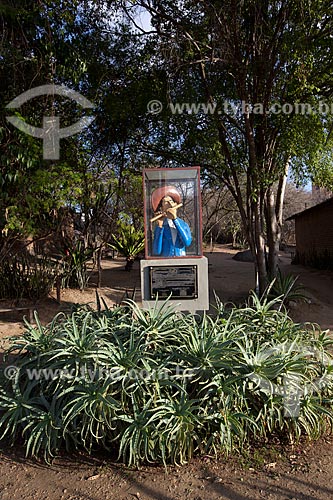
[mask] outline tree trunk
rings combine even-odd
[[[267,233],[268,255],[268,271],[269,279],[271,280],[277,275],[278,267],[278,255],[280,243],[281,233],[281,229],[279,226],[275,210],[275,196],[272,188],[269,188],[267,193],[266,200],[266,219]]]
[[[289,167],[289,157],[286,162],[284,174],[280,178],[276,194],[276,199],[272,186],[268,189],[266,197],[266,220],[269,254],[268,261],[268,271],[270,279],[276,277],[278,270],[278,256],[280,247],[283,221],[283,206],[286,186]]]
[[[97,288],[99,288],[101,287],[102,275],[102,268],[101,264],[102,256],[102,247],[101,245],[97,252],[97,271],[98,275],[97,280]]]
[[[265,254],[265,241],[263,229],[263,216],[260,197],[259,196],[259,200],[255,202],[254,213],[254,234],[255,254],[254,256],[256,264],[257,277],[256,281],[257,291],[261,295],[263,294],[266,288],[268,283],[266,263]]]

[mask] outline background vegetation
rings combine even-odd
[[[283,202],[287,178],[292,178],[300,185],[312,178],[317,184],[332,187],[331,138],[331,113],[311,113],[304,116],[291,112],[287,115],[240,113],[239,106],[242,101],[251,104],[262,103],[266,110],[273,104],[307,102],[315,108],[331,104],[331,77],[332,19],[330,3],[325,0],[270,2],[194,2],[131,2],[100,0],[95,2],[55,0],[5,0],[0,7],[2,29],[0,67],[1,79],[0,152],[0,263],[16,251],[19,239],[28,251],[38,253],[63,253],[79,235],[85,250],[93,251],[95,262],[99,262],[102,250],[117,237],[118,220],[126,213],[137,231],[142,229],[142,210],[141,173],[143,167],[201,165],[204,208],[204,235],[208,243],[222,237],[241,245],[249,244],[253,254],[261,292],[265,289],[269,277],[277,273],[277,251],[282,238]],[[6,121],[9,110],[4,107],[14,98],[30,88],[49,83],[62,84],[80,92],[95,104],[93,124],[81,134],[61,140],[61,157],[59,161],[42,160],[42,141],[19,132]],[[40,127],[43,115],[58,114],[62,127],[74,123],[83,113],[72,100],[45,96],[28,102],[16,112],[27,122]],[[172,113],[170,103],[214,104],[217,112]],[[159,100],[163,106],[162,113],[153,115],[146,111],[150,100]],[[265,244],[269,247],[268,259],[263,258]]]

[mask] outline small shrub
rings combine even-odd
[[[62,283],[64,287],[78,288],[82,290],[89,284],[90,274],[87,267],[87,263],[91,260],[94,252],[90,249],[85,249],[83,242],[79,241],[67,248],[67,254],[64,258],[63,263],[62,278]]]
[[[0,299],[20,299],[25,298],[33,300],[37,300],[48,295],[52,289],[59,271],[58,266],[50,261],[47,257],[23,256],[10,256],[0,262]]]
[[[281,298],[281,305],[288,305],[289,302],[294,301],[306,302],[308,298],[305,293],[304,286],[298,283],[298,277],[291,274],[283,275],[279,268],[276,278],[273,279],[270,286],[268,288],[267,293],[269,298]]]
[[[118,235],[113,234],[113,243],[109,244],[110,248],[114,249],[126,258],[126,262],[125,271],[131,271],[134,263],[135,257],[143,251],[145,247],[144,234],[143,230],[136,230],[133,225],[120,221],[118,224]]]

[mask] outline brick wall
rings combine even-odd
[[[329,203],[316,207],[296,216],[295,224],[296,234],[297,261],[303,264],[314,265],[317,260],[318,262],[327,260],[333,264],[333,198]]]

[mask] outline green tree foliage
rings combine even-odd
[[[288,170],[292,169],[294,178],[298,183],[310,176],[320,185],[332,185],[331,145],[332,112],[317,113],[331,105],[331,79],[332,17],[329,0],[293,1],[245,2],[226,0],[222,2],[147,2],[97,2],[46,0],[40,2],[7,0],[1,6],[0,12],[3,29],[0,58],[2,111],[0,119],[0,227],[2,240],[20,234],[48,232],[59,222],[55,216],[58,208],[66,204],[79,209],[84,215],[85,244],[93,240],[96,248],[114,232],[119,213],[131,205],[128,194],[143,166],[169,166],[200,164],[213,186],[225,185],[233,197],[241,217],[244,234],[253,252],[261,290],[266,286],[268,277],[277,273],[277,253],[281,236],[283,200]],[[4,106],[24,90],[50,82],[65,84],[83,94],[95,104],[95,122],[81,135],[61,140],[61,159],[57,163],[42,160],[41,141],[21,133],[6,122]],[[47,97],[26,103],[19,111],[27,122],[40,126],[43,113],[58,111],[62,126],[73,124],[82,113],[73,102],[61,98],[51,101]],[[136,16],[139,6],[150,13],[152,28],[148,34],[137,27]],[[276,113],[271,109],[303,103],[313,107],[313,111],[302,114],[291,111]],[[209,104],[210,110],[200,107],[196,110],[174,109],[175,103]],[[159,114],[147,113],[147,103],[153,99],[161,101],[163,108]],[[107,219],[110,226],[110,232],[101,229]],[[138,205],[133,220],[140,220]],[[265,260],[265,244],[270,250]]]
[[[150,131],[143,124],[145,99],[141,90],[150,81],[146,74],[141,78],[148,63],[136,49],[126,27],[111,9],[105,17],[99,4],[80,1],[69,2],[58,0],[8,2],[0,7],[1,22],[4,27],[0,57],[2,111],[0,119],[0,253],[5,256],[17,237],[31,236],[38,238],[54,232],[61,223],[59,209],[67,205],[80,215],[85,246],[97,249],[107,241],[115,230],[119,213],[123,210],[129,212],[140,225],[141,185],[139,191],[136,174],[139,159],[147,155],[142,147],[143,139]],[[6,121],[6,115],[13,112],[5,109],[6,104],[24,91],[48,83],[63,84],[81,93],[95,104],[95,123],[81,134],[61,140],[60,147],[61,158],[57,161],[44,161],[42,154],[42,141],[20,132]],[[44,114],[59,115],[61,128],[77,122],[83,113],[73,100],[58,97],[43,96],[26,103],[18,110],[22,119],[35,126],[40,126]],[[135,191],[139,206],[129,210],[134,198],[127,195]],[[108,18],[114,16],[112,28]],[[142,103],[138,102],[138,95],[142,96]]]
[[[14,112],[4,108],[13,99],[28,89],[46,84],[59,82],[56,70],[57,65],[72,68],[68,52],[61,43],[63,35],[54,25],[54,15],[58,20],[58,24],[63,24],[65,19],[73,16],[77,1],[62,14],[62,2],[37,2],[23,0],[18,2],[9,1],[2,4],[0,13],[3,32],[0,63],[1,81],[0,87],[1,101],[0,130],[0,182],[1,186],[0,201],[0,241],[1,251],[5,254],[12,241],[18,236],[45,236],[59,224],[58,209],[64,206],[75,199],[80,189],[80,176],[74,167],[74,157],[70,153],[73,142],[67,141],[67,153],[63,152],[61,161],[53,162],[43,160],[42,141],[19,131],[6,121],[6,116]],[[47,95],[25,103],[17,112],[21,119],[32,125],[40,127],[44,115],[60,114],[62,127],[76,122],[77,110],[62,98],[53,102]],[[60,51],[55,55],[57,45]]]
[[[168,79],[167,108],[173,112],[156,116],[156,126],[160,131],[160,147],[165,149],[165,162],[175,149],[182,150],[183,156],[173,156],[174,161],[205,165],[214,182],[225,184],[233,195],[239,209],[245,233],[254,256],[261,290],[266,286],[268,276],[277,273],[277,255],[281,234],[283,198],[288,171],[292,168],[296,180],[312,177],[329,185],[332,170],[327,165],[328,152],[332,147],[330,136],[332,113],[323,114],[317,111],[325,104],[331,106],[331,83],[332,13],[329,1],[292,1],[246,2],[226,0],[222,2],[207,1],[182,3],[169,1],[157,2],[136,1],[135,5],[145,9],[150,13],[156,43],[158,64],[165,68]],[[179,109],[175,111],[174,103],[193,103],[199,105],[198,110]],[[313,109],[303,115],[295,111],[295,105],[305,103]],[[265,243],[270,248],[266,266]],[[133,17],[133,7],[127,5],[127,13]],[[244,178],[246,188],[243,193],[242,186]],[[200,102],[211,108],[205,110]]]

